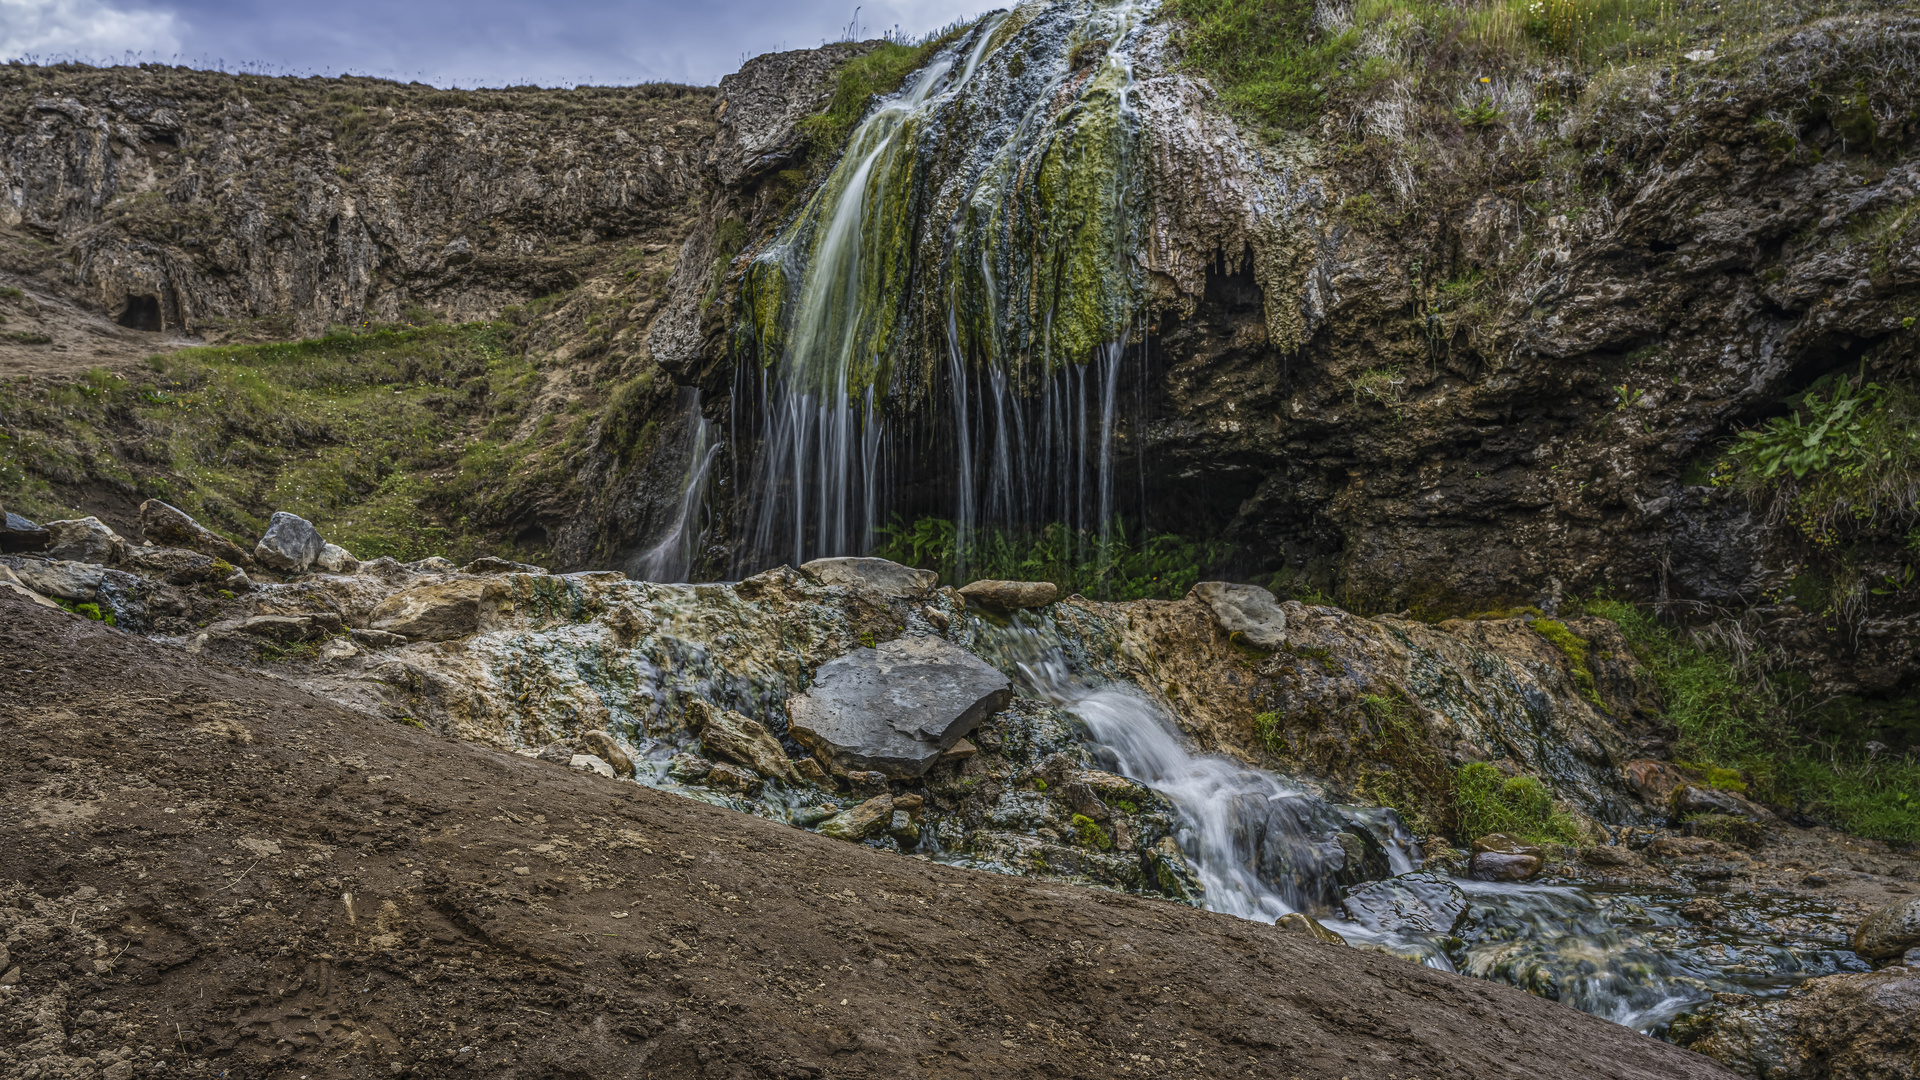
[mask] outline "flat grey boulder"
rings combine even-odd
[[[0,508],[0,553],[22,553],[43,551],[50,541],[48,530],[27,518]]]
[[[308,521],[288,512],[278,511],[273,514],[267,531],[254,549],[254,558],[263,565],[286,573],[302,573],[309,569],[322,554],[326,545],[318,530]]]
[[[107,564],[115,561],[125,547],[124,541],[108,526],[95,517],[89,517],[48,522],[44,527],[49,535],[49,543],[42,553],[46,558],[96,564]]]
[[[44,561],[36,559],[25,559],[13,568],[18,580],[28,588],[42,595],[75,602],[89,602],[95,600],[107,573],[99,565],[70,561]]]
[[[971,607],[979,607],[998,612],[1009,613],[1023,609],[1043,607],[1054,602],[1059,596],[1059,587],[1052,582],[1038,582],[984,579],[972,582],[958,590]]]
[[[938,575],[934,572],[912,568],[884,559],[868,557],[837,557],[812,560],[802,565],[800,570],[826,585],[864,587],[872,589],[886,596],[913,599],[922,599],[938,585]]]
[[[896,639],[872,648],[862,648],[820,666],[812,689],[788,700],[791,735],[836,773],[878,772],[896,780],[920,777],[981,722],[1010,703],[1013,691],[1006,676],[970,653],[938,636]]]
[[[1891,961],[1920,946],[1920,896],[1891,903],[1868,916],[1856,931],[1852,945],[1858,955],[1872,962]]]
[[[1255,585],[1218,582],[1201,582],[1194,586],[1188,596],[1207,605],[1211,610],[1216,622],[1234,641],[1271,653],[1285,643],[1286,617],[1275,597],[1266,589]]]

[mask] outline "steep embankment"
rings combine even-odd
[[[0,724],[14,750],[3,767],[4,877],[6,1069],[25,1075],[176,1075],[211,1067],[232,1075],[416,1075],[937,1076],[1250,1075],[1344,1077],[1435,1076],[1717,1077],[1730,1075],[1710,1061],[1526,994],[1376,955],[1346,953],[1330,965],[1324,944],[1185,907],[917,863],[638,788],[376,722],[285,686],[27,604],[0,594]]]
[[[364,79],[286,79],[147,68],[13,67],[0,72],[0,373],[0,387],[0,499],[41,519],[97,512],[126,530],[141,499],[163,496],[232,531],[258,533],[275,508],[342,523],[342,538],[373,554],[508,553],[566,564],[615,561],[657,527],[658,508],[628,499],[623,531],[584,514],[608,473],[644,472],[675,422],[672,381],[654,376],[645,340],[687,225],[713,120],[710,90],[672,86],[462,92]],[[683,466],[676,458],[623,487],[672,489]],[[278,349],[243,345],[320,334],[329,340]],[[145,358],[206,342],[224,343],[160,361]],[[448,329],[445,320],[497,320]]]

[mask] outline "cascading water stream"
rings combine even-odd
[[[1788,944],[1770,929],[1696,927],[1678,914],[1688,895],[1639,894],[1573,885],[1503,884],[1454,879],[1468,906],[1459,930],[1379,929],[1350,920],[1341,907],[1342,894],[1355,885],[1415,871],[1422,857],[1392,811],[1333,806],[1277,776],[1225,756],[1195,753],[1166,714],[1130,685],[1091,682],[1073,670],[1066,638],[1049,620],[1022,615],[1005,627],[971,619],[975,648],[1013,676],[1022,694],[1053,702],[1080,719],[1089,753],[1099,766],[1145,784],[1168,800],[1180,815],[1176,840],[1204,890],[1199,902],[1209,910],[1267,923],[1292,910],[1313,914],[1354,944],[1461,974],[1508,983],[1646,1033],[1660,1033],[1680,1013],[1721,991],[1776,996],[1805,978],[1865,967],[1840,942],[1810,938]],[[1791,899],[1749,898],[1748,925],[1763,928],[1774,918],[1803,919]],[[1355,864],[1336,839],[1340,832],[1365,835],[1386,857],[1376,865]]]
[[[693,388],[682,388],[681,397],[687,444],[687,467],[679,488],[680,495],[672,517],[654,545],[634,558],[628,569],[629,576],[639,580],[659,582],[681,582],[687,580],[698,558],[702,534],[700,523],[713,464],[721,448],[713,424],[702,415],[699,392]]]

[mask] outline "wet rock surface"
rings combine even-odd
[[[1012,699],[1011,686],[1005,676],[970,653],[937,637],[900,638],[871,649],[860,649],[821,666],[809,691],[787,702],[791,732],[833,771],[876,770],[898,779],[922,776],[944,752]]]
[[[1887,905],[1871,914],[1862,922],[1853,939],[1853,950],[1869,961],[1884,962],[1900,959],[1911,950],[1920,947],[1920,896]]]

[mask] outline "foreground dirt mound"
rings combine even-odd
[[[0,1075],[32,1078],[170,1076],[995,1076],[1228,1075],[1360,1077],[1727,1077],[1715,1063],[1536,997],[1168,903],[963,871],[855,847],[755,818],[353,714],[285,685],[0,595],[0,827],[9,840],[0,849]]]

